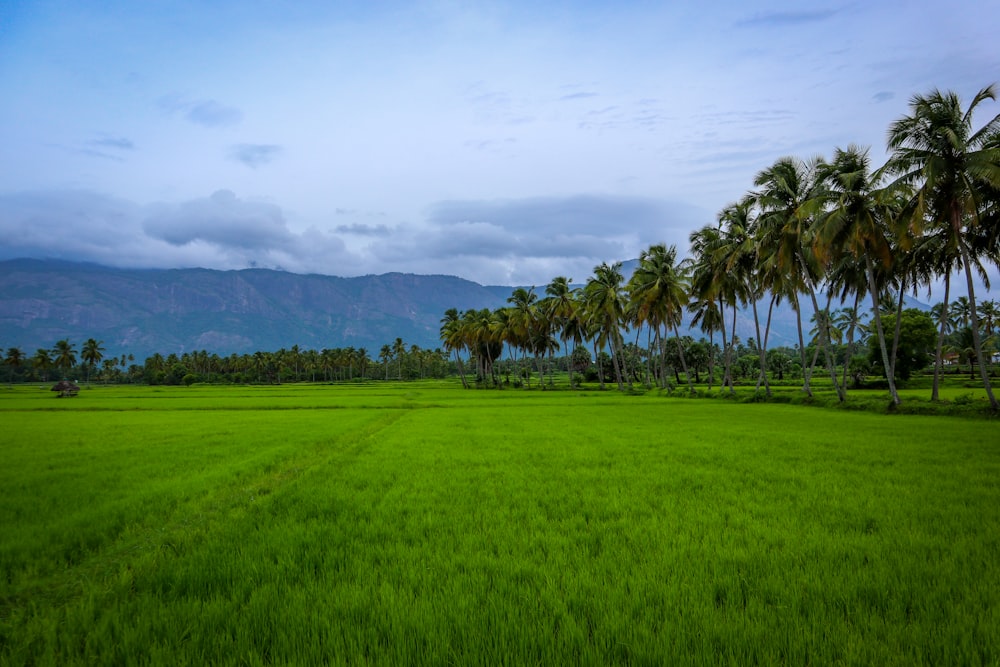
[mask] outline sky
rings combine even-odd
[[[884,161],[888,124],[907,113],[910,97],[936,88],[958,92],[965,101],[1000,78],[1000,0],[846,2],[506,2],[168,1],[125,2],[4,0],[0,5],[0,258],[47,257],[125,267],[242,269],[256,267],[344,276],[401,272],[457,275],[483,284],[544,285],[560,274],[582,283],[597,264],[633,258],[653,243],[675,244],[684,256],[691,231],[716,221],[719,210],[751,189],[754,175],[782,156],[829,156],[837,146],[868,145],[876,167]],[[980,124],[1000,111],[1000,103],[986,102]]]

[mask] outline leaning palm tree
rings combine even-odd
[[[726,269],[725,252],[721,251],[724,243],[721,220],[716,226],[707,225],[691,233],[689,238],[691,245],[691,291],[700,301],[717,302],[721,321],[719,329],[722,335],[723,363],[723,375],[720,389],[724,392],[726,385],[734,393],[732,377],[732,349],[727,338],[725,318],[725,310],[727,306],[732,307],[733,317],[733,335],[735,335],[737,304],[741,284]]]
[[[868,150],[852,145],[846,149],[836,148],[831,162],[822,164],[819,169],[819,178],[825,183],[830,209],[819,218],[814,234],[813,247],[819,256],[838,263],[844,254],[864,262],[879,346],[893,404],[898,405],[900,400],[895,383],[879,306],[879,296],[883,288],[878,282],[877,261],[885,271],[893,265],[891,221],[891,208],[888,203],[893,200],[891,191],[879,191],[877,176],[871,172]]]
[[[993,410],[1000,408],[992,390],[983,354],[976,308],[969,237],[985,222],[989,202],[1000,185],[1000,113],[976,131],[973,127],[973,113],[983,101],[996,99],[996,92],[991,85],[980,91],[964,111],[958,94],[935,90],[926,95],[915,95],[910,102],[910,114],[894,122],[889,129],[888,144],[891,154],[885,168],[898,182],[911,185],[916,193],[912,201],[916,219],[929,218],[933,225],[946,229],[965,270],[974,347],[982,381]]]
[[[818,177],[818,159],[807,163],[785,156],[757,174],[753,183],[758,189],[752,194],[760,211],[758,222],[760,228],[756,236],[764,256],[783,277],[784,284],[804,287],[812,302],[813,312],[820,312],[816,286],[822,277],[823,264],[813,250],[811,242],[812,226],[825,203]],[[820,339],[828,370],[841,402],[846,399],[836,376],[829,351],[829,333],[824,327]],[[812,394],[809,386],[811,371],[804,367],[804,392]],[[797,295],[791,300],[801,323],[801,315]]]
[[[779,273],[775,264],[767,261],[768,249],[762,244],[754,215],[756,203],[752,196],[745,196],[739,201],[726,207],[721,213],[719,219],[722,229],[721,243],[717,250],[724,263],[726,273],[739,285],[735,296],[745,306],[750,305],[753,315],[756,346],[758,353],[758,375],[757,390],[764,383],[767,395],[772,394],[766,374],[765,346],[761,335],[759,314],[757,304],[765,292],[765,275],[774,281],[774,274]]]

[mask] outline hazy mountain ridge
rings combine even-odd
[[[440,347],[440,319],[449,307],[461,310],[504,307],[514,287],[485,286],[454,276],[393,273],[348,278],[257,269],[224,271],[204,269],[124,269],[55,260],[18,259],[0,262],[0,347],[18,346],[29,355],[38,347],[49,347],[65,337],[78,346],[90,336],[103,341],[108,355],[132,354],[140,360],[151,354],[203,350],[224,354],[280,349],[298,345],[303,348],[365,347],[374,358],[382,346],[401,337],[406,344],[429,348]],[[775,307],[768,346],[793,345],[797,342],[795,313],[786,303]],[[737,333],[743,340],[754,335],[752,311],[743,308],[737,315]],[[767,315],[767,303],[758,304],[762,335]],[[803,322],[807,337],[811,312],[809,307]],[[545,297],[543,284],[535,289],[540,299]],[[923,304],[910,300],[907,305],[926,308]],[[727,331],[731,324],[731,310],[727,315]],[[689,332],[700,339],[700,330]]]
[[[109,354],[128,352],[140,357],[155,352],[169,353],[204,349],[222,354],[270,350],[297,345],[307,348],[366,347],[374,357],[382,346],[400,337],[408,344],[439,348],[440,319],[447,308],[495,308],[504,304],[507,294],[457,277],[393,273],[352,278],[308,274],[303,275],[260,269],[221,271],[202,269],[117,269],[97,265],[43,260],[13,260],[0,263],[0,346],[20,346],[27,352],[65,337],[78,344],[90,336],[103,341]]]

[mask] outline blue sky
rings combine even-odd
[[[584,279],[599,262],[630,259],[654,242],[673,243],[686,252],[688,235],[749,189],[755,173],[783,155],[811,158],[852,142],[871,146],[875,163],[882,163],[887,125],[906,113],[909,96],[936,88],[955,90],[965,98],[1000,78],[1000,0],[847,3],[748,2],[478,2],[58,2],[5,0],[0,11],[0,257],[56,257],[130,267],[272,268],[347,276],[394,271],[455,274],[486,284],[544,284],[558,274]],[[987,102],[983,108],[992,116],[1000,105]]]

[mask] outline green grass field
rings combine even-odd
[[[677,400],[612,392],[462,391],[456,383],[254,387],[98,387],[61,401],[34,386],[0,390],[0,527],[0,664],[658,665],[689,664],[1000,665],[1000,428],[994,420],[895,415],[716,400]]]

